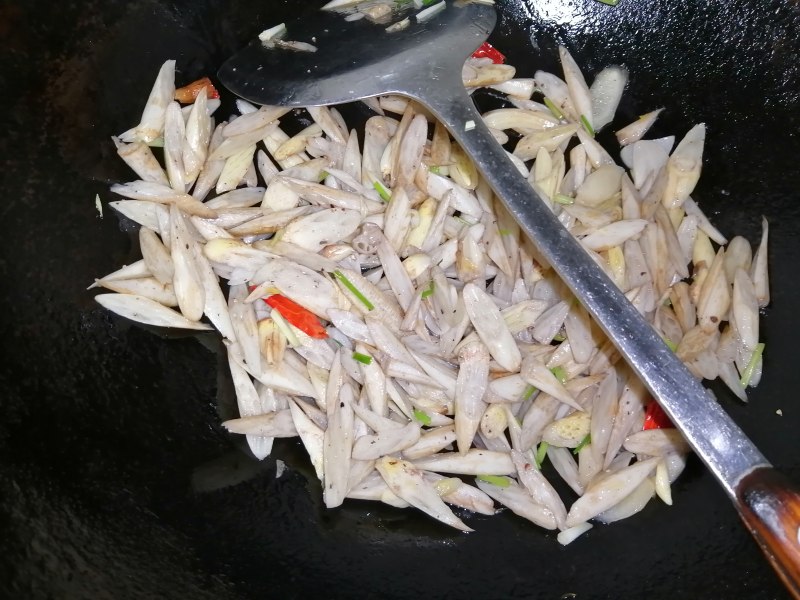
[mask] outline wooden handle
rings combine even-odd
[[[800,599],[800,492],[796,486],[784,476],[771,467],[764,467],[755,470],[742,479],[736,489],[736,505],[742,519],[768,559],[794,598]]]

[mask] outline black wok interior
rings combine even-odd
[[[109,138],[136,124],[158,67],[167,58],[177,58],[179,84],[214,73],[222,61],[266,27],[288,19],[301,3],[265,0],[81,0],[56,5],[48,0],[7,0],[0,4],[1,173],[0,236],[0,596],[7,598],[457,598],[784,598],[788,596],[743,528],[728,499],[695,457],[675,487],[673,508],[653,501],[640,515],[609,527],[599,525],[569,547],[507,512],[494,517],[466,517],[476,532],[467,536],[438,525],[421,514],[349,500],[338,510],[326,511],[301,449],[292,441],[278,445],[274,454],[289,466],[277,479],[274,456],[259,464],[218,423],[234,409],[216,338],[153,331],[108,315],[85,289],[93,279],[137,258],[135,235],[108,207],[100,219],[93,198],[110,201],[109,183],[131,178]],[[695,121],[708,124],[704,173],[694,196],[723,232],[758,240],[762,214],[771,221],[772,305],[763,313],[764,379],[745,406],[717,387],[719,400],[774,464],[799,482],[800,372],[796,362],[800,209],[797,180],[800,151],[800,4],[782,1],[621,0],[616,8],[591,0],[497,0],[501,18],[491,40],[525,76],[539,68],[558,71],[556,44],[566,44],[589,77],[608,64],[624,64],[632,75],[616,126],[660,106],[667,107],[653,134],[684,134]]]

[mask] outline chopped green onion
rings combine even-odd
[[[560,332],[553,336],[553,341],[562,342],[566,340],[566,336],[562,333]]]
[[[327,171],[323,170],[321,170],[319,175],[318,180],[320,182],[324,181],[329,175],[329,174]]]
[[[352,358],[356,361],[366,365],[370,365],[373,360],[371,356],[357,352],[352,352]]]
[[[565,370],[561,365],[550,370],[552,373],[562,384],[566,382],[567,378],[567,374]]]
[[[549,447],[548,443],[544,441],[541,441],[537,449],[535,459],[537,468],[541,469],[541,467],[546,456],[547,451]]]
[[[296,347],[300,345],[300,342],[293,328],[285,319],[278,310],[272,310],[270,315],[276,327],[285,337],[290,347]]]
[[[376,180],[372,183],[374,188],[378,193],[381,199],[386,202],[389,202],[391,198],[391,193],[380,181]]]
[[[585,447],[591,443],[591,434],[587,434],[573,450],[573,454],[577,454]]]
[[[164,139],[163,137],[159,137],[146,144],[150,147],[163,147],[164,145]]]
[[[743,387],[747,387],[749,384],[757,364],[762,355],[765,347],[765,343],[758,343],[755,348],[746,367],[742,372],[741,379],[740,381]]]
[[[617,6],[619,0],[597,0],[600,2],[607,5],[612,6]]]
[[[527,400],[531,397],[536,390],[535,386],[529,385],[525,388],[521,398],[522,401]]]
[[[582,124],[588,133],[593,137],[595,136],[595,132],[585,115],[581,115],[580,118]]]
[[[673,352],[675,352],[677,348],[677,344],[675,344],[672,340],[665,336],[662,338],[665,343],[670,349]]]
[[[557,193],[553,195],[553,199],[556,203],[564,205],[570,205],[574,203],[574,199],[566,194]]]
[[[431,280],[427,288],[422,291],[421,295],[422,299],[428,298],[430,296],[434,293],[435,285],[434,281],[432,280]]]
[[[477,475],[475,480],[480,480],[498,487],[509,487],[511,482],[509,478],[504,476],[488,475]]]
[[[414,418],[425,426],[430,426],[432,421],[430,416],[426,413],[416,408],[414,408],[413,412]]]
[[[334,275],[369,311],[374,310],[374,306],[350,281],[338,270],[334,271]]]
[[[433,4],[439,0],[422,0],[422,5],[425,6],[429,6],[432,4]]]
[[[430,166],[429,169],[430,172],[436,174],[440,174],[440,166],[437,166],[433,165],[435,166]]]
[[[501,236],[505,236],[512,235],[512,231],[511,231],[507,229],[499,229],[498,232]]]
[[[563,113],[552,100],[545,96],[544,101],[545,106],[549,109],[554,116],[559,119],[564,119],[564,115]]]

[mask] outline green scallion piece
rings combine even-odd
[[[544,99],[544,103],[545,105],[557,119],[564,119],[565,117],[563,113],[552,100],[545,96]]]
[[[566,338],[566,337],[563,333],[559,332],[553,337],[553,341],[559,342],[563,342]]]
[[[563,205],[570,205],[574,203],[574,199],[566,194],[557,193],[553,196],[553,200],[557,203]]]
[[[504,488],[509,487],[511,482],[509,478],[504,476],[488,475],[477,475],[475,480],[480,480],[495,486]]]
[[[535,459],[537,468],[541,469],[541,467],[546,456],[547,451],[549,447],[549,443],[542,441],[537,448]]]
[[[740,381],[743,387],[747,387],[751,379],[756,366],[763,353],[765,347],[765,343],[758,343],[755,348],[745,369],[743,370]]]
[[[319,175],[318,180],[320,182],[324,181],[329,175],[328,171],[322,170]]]
[[[435,285],[434,281],[432,280],[431,280],[427,288],[422,291],[421,295],[422,299],[425,299],[429,297],[434,293]]]
[[[580,120],[582,124],[588,133],[593,137],[595,136],[595,132],[585,115],[581,115]]]
[[[370,365],[373,360],[371,356],[357,352],[352,352],[352,358],[356,361],[366,365]]]
[[[525,389],[522,395],[521,400],[526,400],[530,399],[533,394],[536,390],[535,386],[529,385],[528,385]]]
[[[426,413],[416,408],[414,408],[413,412],[414,418],[425,426],[430,426],[432,421],[430,416]]]
[[[440,167],[435,165],[429,167],[429,172],[436,174],[440,174]]]
[[[591,434],[587,434],[573,450],[573,454],[577,455],[582,449],[591,443]]]
[[[672,340],[665,336],[662,338],[666,345],[669,347],[671,351],[675,352],[677,348],[677,344],[675,344]]]
[[[422,0],[422,5],[425,6],[429,6],[434,3],[438,1],[439,0]]]
[[[607,5],[612,6],[617,6],[619,0],[597,0],[600,2]]]
[[[350,281],[341,271],[334,271],[334,275],[369,311],[374,310],[374,306]]]
[[[512,233],[510,230],[506,229],[499,229],[498,232],[501,236],[505,236],[512,235]]]
[[[564,368],[560,366],[554,368],[550,370],[553,374],[562,384],[566,382],[567,378],[566,372]]]
[[[373,187],[378,193],[381,199],[385,202],[389,202],[391,198],[391,194],[389,190],[379,181],[375,180],[373,183]]]

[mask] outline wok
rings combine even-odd
[[[234,409],[216,337],[155,332],[107,315],[84,289],[94,278],[136,258],[135,236],[109,209],[101,219],[95,208],[95,193],[108,202],[108,183],[130,178],[108,138],[136,123],[158,66],[167,58],[177,58],[182,82],[215,72],[221,62],[265,27],[286,20],[295,11],[295,3],[248,0],[89,0],[55,6],[43,0],[7,0],[0,8],[2,113],[6,124],[0,144],[4,198],[0,206],[1,345],[0,386],[0,594],[9,598],[347,598],[470,597],[495,598],[783,598],[788,597],[713,479],[694,458],[676,484],[672,509],[653,502],[638,516],[611,526],[598,526],[568,547],[510,514],[468,518],[475,534],[454,533],[418,514],[353,501],[332,512],[322,508],[319,489],[296,443],[282,443],[268,460],[258,464],[218,423]],[[746,406],[716,387],[721,403],[778,469],[800,480],[798,385],[800,378],[793,351],[800,329],[793,312],[800,297],[796,267],[800,258],[795,177],[800,149],[800,40],[800,7],[796,3],[735,0],[725,3],[624,0],[615,9],[591,0],[499,1],[500,23],[491,40],[525,76],[539,68],[558,71],[556,45],[566,44],[589,76],[610,64],[625,64],[632,76],[615,124],[662,105],[666,108],[653,134],[683,133],[696,121],[708,124],[704,174],[694,195],[725,235],[742,234],[757,242],[762,214],[770,220],[772,302],[761,325],[766,349],[763,380]],[[279,478],[275,457],[289,466]]]

